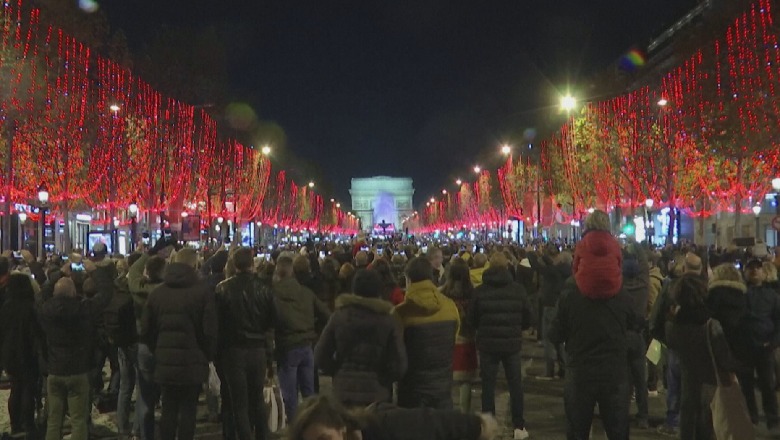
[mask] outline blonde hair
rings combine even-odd
[[[184,248],[177,252],[174,257],[173,260],[174,263],[182,263],[195,268],[198,262],[198,257],[197,253],[194,249],[188,248]]]
[[[500,252],[495,252],[490,258],[490,267],[508,268],[508,259],[504,254]]]
[[[55,296],[77,297],[77,292],[75,284],[70,277],[61,277],[55,284],[53,294]]]
[[[588,230],[592,230],[611,231],[611,223],[609,217],[607,213],[601,210],[596,210],[588,216],[585,221],[585,228]]]

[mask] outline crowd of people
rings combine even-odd
[[[400,239],[378,242],[361,235],[348,243],[322,242],[282,246],[269,253],[235,245],[212,252],[194,250],[163,239],[126,257],[108,255],[105,245],[38,262],[28,251],[0,256],[0,364],[10,383],[9,412],[12,436],[59,440],[66,424],[73,440],[90,438],[92,408],[115,404],[117,431],[126,438],[192,439],[195,435],[197,402],[205,394],[210,419],[221,424],[224,439],[271,438],[262,388],[271,378],[279,384],[288,425],[284,432],[290,440],[355,439],[492,439],[498,434],[495,402],[499,365],[507,378],[513,439],[530,438],[524,409],[523,344],[536,342],[544,347],[544,373],[537,380],[563,380],[566,436],[575,440],[589,438],[596,405],[609,440],[628,439],[630,429],[649,429],[648,399],[665,389],[667,412],[659,433],[687,439],[714,439],[713,422],[709,407],[716,384],[739,380],[753,423],[760,423],[754,388],[759,387],[768,432],[779,435],[775,355],[780,345],[780,294],[776,260],[763,248],[718,250],[681,245],[662,248],[614,238],[607,213],[596,211],[585,220],[585,233],[576,246],[544,242],[525,247],[510,243],[417,243]],[[220,378],[218,396],[205,386],[212,371]],[[320,394],[319,376],[332,376],[332,391]],[[664,359],[648,361],[648,348],[661,347]],[[471,402],[474,386],[481,386],[479,413]]]

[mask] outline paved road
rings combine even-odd
[[[565,432],[563,402],[563,384],[562,380],[546,381],[537,380],[536,376],[543,373],[543,350],[530,340],[524,346],[524,364],[525,416],[528,430],[532,439],[559,440],[565,439]],[[644,440],[669,438],[656,433],[655,427],[662,422],[665,412],[665,400],[663,394],[649,400],[652,429],[648,430],[641,430],[632,425],[631,438],[634,440]],[[512,439],[511,417],[509,415],[509,397],[502,370],[500,371],[496,400],[497,417],[503,429],[501,439]],[[221,439],[220,425],[209,422],[205,401],[200,399],[197,433],[198,439]],[[114,413],[100,414],[93,411],[99,437],[108,439],[115,437]],[[8,390],[0,390],[0,432],[10,431],[7,411]],[[478,383],[473,386],[472,410],[479,411],[481,406],[481,389]],[[597,416],[594,422],[592,439],[606,439]],[[329,378],[322,378],[321,383],[321,392],[329,392],[331,385]],[[759,432],[762,438],[769,438],[763,426]],[[454,401],[458,402],[456,390],[453,390]],[[636,407],[632,402],[632,414],[636,412]]]

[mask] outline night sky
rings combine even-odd
[[[341,199],[347,201],[350,178],[377,175],[413,177],[418,205],[458,177],[471,178],[469,171],[476,161],[494,168],[498,163],[498,148],[503,142],[524,143],[523,132],[549,121],[550,110],[569,87],[576,96],[585,93],[587,79],[608,66],[634,45],[642,46],[694,6],[697,0],[522,0],[302,1],[218,0],[115,0],[102,3],[113,25],[124,29],[134,50],[141,50],[161,25],[215,26],[226,47],[231,93],[252,106],[261,119],[275,121],[285,130],[288,150],[320,169],[310,172]]]

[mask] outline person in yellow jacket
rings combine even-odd
[[[475,288],[482,284],[482,276],[485,270],[489,267],[487,254],[482,253],[476,253],[472,261],[473,263],[472,269],[470,271],[471,282]]]
[[[398,405],[405,408],[428,407],[438,409],[452,409],[453,405],[451,392],[453,381],[452,360],[456,337],[460,324],[458,309],[453,301],[440,292],[432,280],[433,268],[429,260],[424,257],[416,257],[408,263],[405,270],[407,288],[404,301],[394,308],[393,313],[401,323],[404,330],[404,337],[408,358],[408,369],[398,386]]]

